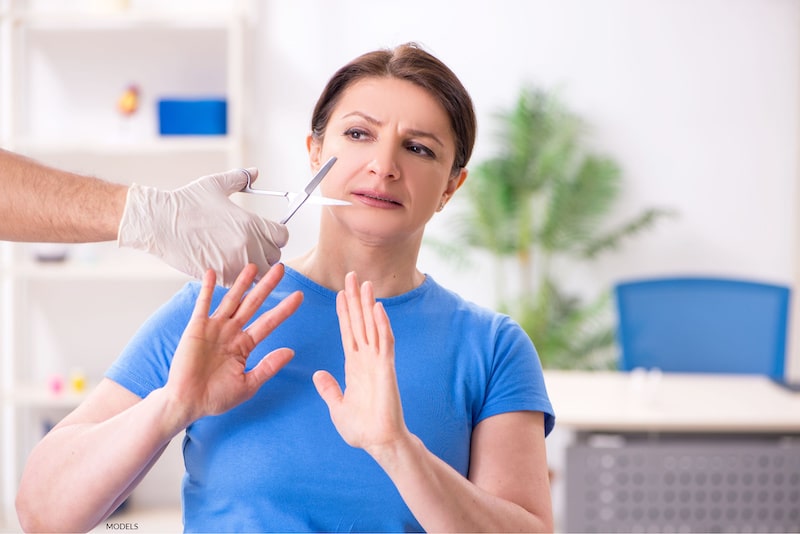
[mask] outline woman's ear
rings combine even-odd
[[[309,155],[309,160],[313,171],[316,172],[316,170],[320,168],[321,164],[321,151],[322,145],[313,135],[309,134],[306,140],[307,148]]]
[[[455,175],[451,176],[448,180],[445,191],[443,193],[437,211],[441,211],[444,207],[444,206],[461,186],[462,186],[466,179],[468,172],[466,168],[461,168],[459,172]]]
[[[446,188],[445,193],[448,199],[462,186],[466,179],[469,171],[465,168],[461,168],[459,172],[455,175],[449,178],[447,184]]]

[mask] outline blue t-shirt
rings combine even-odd
[[[275,348],[286,346],[296,350],[295,358],[248,401],[223,414],[200,419],[187,427],[183,448],[186,471],[183,482],[184,528],[188,531],[327,531],[422,531],[389,478],[365,451],[347,446],[332,424],[324,401],[318,396],[311,378],[315,370],[326,369],[344,386],[344,358],[335,306],[336,294],[287,267],[283,280],[261,308],[263,312],[297,289],[304,292],[303,305],[250,354],[248,369]],[[512,319],[468,302],[427,277],[420,286],[400,296],[382,299],[396,338],[396,370],[406,425],[434,453],[464,476],[468,474],[471,431],[481,420],[497,414],[524,410],[545,412],[545,434],[554,427],[553,411],[546,392],[540,363],[531,340]],[[166,383],[172,356],[190,318],[200,285],[191,281],[141,327],[106,376],[143,398]],[[217,287],[211,309],[215,309],[227,290]]]

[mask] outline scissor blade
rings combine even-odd
[[[349,201],[316,195],[312,195],[307,198],[306,203],[313,205],[336,205],[340,206],[353,205]],[[289,192],[286,196],[290,202],[296,198],[300,194],[298,193]]]
[[[256,189],[252,188],[248,185],[242,192],[252,194],[260,195],[277,197],[281,197],[289,199],[293,198],[297,194],[284,191],[276,191]]]
[[[337,158],[334,156],[328,160],[312,179],[307,185],[304,190],[307,195],[311,195],[325,176],[336,162]]]
[[[298,194],[296,198],[292,200],[285,216],[280,222],[282,224],[286,224],[297,211],[306,201],[335,163],[337,159],[335,156],[329,159],[311,180],[304,189],[304,193]]]
[[[256,189],[251,189],[241,191],[245,193],[283,198],[290,202],[296,199],[298,195],[304,195],[305,193],[290,192],[284,191],[276,191]],[[316,205],[351,205],[351,203],[344,200],[331,198],[318,195],[311,195],[307,200],[308,203]]]

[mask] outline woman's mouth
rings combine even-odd
[[[358,190],[351,193],[364,204],[375,207],[388,208],[395,208],[403,206],[401,202],[395,198],[385,193],[369,190]]]

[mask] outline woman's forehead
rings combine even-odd
[[[401,121],[413,129],[436,131],[441,133],[450,132],[450,123],[447,113],[434,96],[425,89],[409,81],[388,77],[369,77],[354,82],[344,90],[333,112],[333,116],[340,119],[346,116],[356,114],[366,115],[380,122]]]

